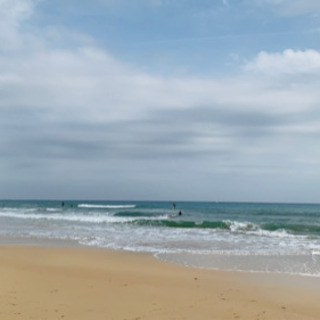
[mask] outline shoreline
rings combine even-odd
[[[0,235],[0,246],[4,245],[9,246],[34,247],[70,248],[81,248],[89,250],[98,250],[117,251],[126,253],[147,254],[152,256],[157,260],[167,262],[184,267],[222,272],[230,272],[267,275],[301,277],[311,278],[320,280],[320,274],[311,274],[300,272],[289,272],[274,270],[260,270],[255,267],[271,261],[276,261],[279,267],[282,264],[281,256],[255,256],[213,255],[209,256],[200,254],[180,253],[173,254],[142,251],[134,251],[123,249],[116,249],[100,247],[96,245],[88,245],[79,243],[77,240],[65,239],[53,239],[47,238],[7,236]],[[240,261],[242,269],[235,267]],[[215,260],[216,264],[212,267],[212,261]],[[286,257],[294,257],[294,255],[289,255]]]
[[[127,250],[133,252],[150,252],[160,259],[183,265],[214,270],[225,270],[247,272],[258,272],[292,274],[304,276],[320,276],[320,259],[319,248],[320,230],[318,235],[313,220],[320,216],[320,207],[287,205],[241,204],[215,204],[190,202],[182,207],[183,217],[172,219],[173,209],[167,204],[156,202],[134,203],[123,201],[117,203],[108,201],[79,201],[72,204],[66,202],[63,207],[60,202],[40,201],[14,202],[2,204],[0,220],[3,227],[4,237],[8,235],[10,239],[4,242],[47,246],[51,246],[51,242],[58,246],[83,246],[104,248],[112,250]],[[21,238],[18,241],[12,237]]]
[[[320,279],[276,274],[259,274],[201,269],[183,266],[157,259],[150,254],[92,248],[74,247],[33,246],[9,245],[0,245],[0,284],[0,316],[4,319],[96,319],[205,319],[292,319],[320,319],[320,308],[318,302],[320,298]]]

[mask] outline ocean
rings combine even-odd
[[[1,200],[0,205],[0,239],[4,243],[16,243],[18,238],[20,244],[41,244],[59,241],[73,245],[152,253],[157,258],[188,266],[212,269],[257,272],[271,272],[320,277],[320,204],[282,204],[258,203],[176,202],[175,210],[172,202],[112,201],[8,201]]]

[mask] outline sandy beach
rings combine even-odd
[[[90,319],[119,319],[123,320],[154,319],[253,319],[257,320],[270,319],[320,319],[320,282],[318,278],[285,276],[279,275],[221,272],[183,267],[158,260],[149,255],[124,252],[77,248],[62,248],[7,246],[0,246],[0,253],[0,319],[71,319],[75,320]]]

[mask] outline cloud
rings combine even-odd
[[[0,3],[0,51],[3,50],[5,51],[19,48],[23,39],[20,36],[20,24],[31,16],[33,12],[34,7],[32,1],[24,0],[15,0],[9,1],[5,0],[1,0]]]
[[[50,184],[55,185],[58,191],[62,183],[68,188],[90,183],[114,194],[126,188],[137,196],[141,196],[135,183],[143,188],[156,188],[153,181],[162,181],[160,190],[165,192],[167,183],[187,185],[196,180],[202,185],[210,186],[209,177],[225,174],[229,176],[236,174],[245,175],[296,174],[305,163],[311,172],[317,167],[319,152],[312,147],[319,139],[320,116],[317,106],[320,100],[319,79],[305,76],[318,75],[320,63],[319,52],[314,50],[296,51],[289,49],[283,52],[262,52],[245,65],[241,73],[236,75],[203,77],[199,76],[161,76],[149,73],[123,62],[85,35],[64,29],[63,33],[56,32],[58,27],[38,29],[24,29],[25,24],[35,8],[31,2],[9,0],[0,2],[4,6],[13,3],[12,14],[7,16],[8,27],[0,33],[4,40],[14,34],[14,41],[0,53],[0,128],[1,170],[6,173],[2,178],[14,190],[21,181],[50,189]]]
[[[320,74],[320,52],[315,50],[307,50],[303,51],[299,50],[295,51],[291,49],[287,49],[280,53],[274,53],[260,52],[256,58],[251,62],[247,63],[245,67],[246,70],[260,73],[271,74],[299,74],[303,73],[312,74]]]
[[[27,57],[5,58],[0,59],[1,71],[0,76],[2,95],[0,107],[7,116],[2,121],[2,145],[12,159],[63,159],[82,163],[97,158],[111,159],[118,158],[152,159],[156,162],[167,159],[175,159],[214,158],[219,164],[212,170],[217,171],[238,157],[242,158],[247,154],[263,154],[269,149],[282,153],[281,148],[277,149],[272,142],[276,134],[280,140],[284,137],[283,127],[288,134],[300,133],[291,123],[295,124],[294,115],[301,116],[313,108],[319,97],[317,91],[309,92],[304,89],[298,90],[269,79],[258,79],[253,75],[256,69],[269,70],[273,55],[262,64],[260,54],[254,62],[249,63],[244,74],[238,77],[227,77],[223,79],[190,77],[186,78],[162,77],[151,75],[127,66],[100,49],[84,47],[73,50],[50,50],[33,53]],[[291,68],[290,73],[297,73],[298,68]],[[273,68],[278,68],[275,62]]]

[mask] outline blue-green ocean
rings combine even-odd
[[[22,243],[34,242],[39,244],[50,241],[61,241],[87,246],[141,252],[149,252],[160,258],[184,265],[215,269],[263,272],[275,272],[315,276],[320,276],[320,204],[225,203],[205,202],[176,202],[176,207],[170,202],[112,201],[10,201],[1,200],[0,205],[0,239],[7,242],[11,239],[18,239]]]

